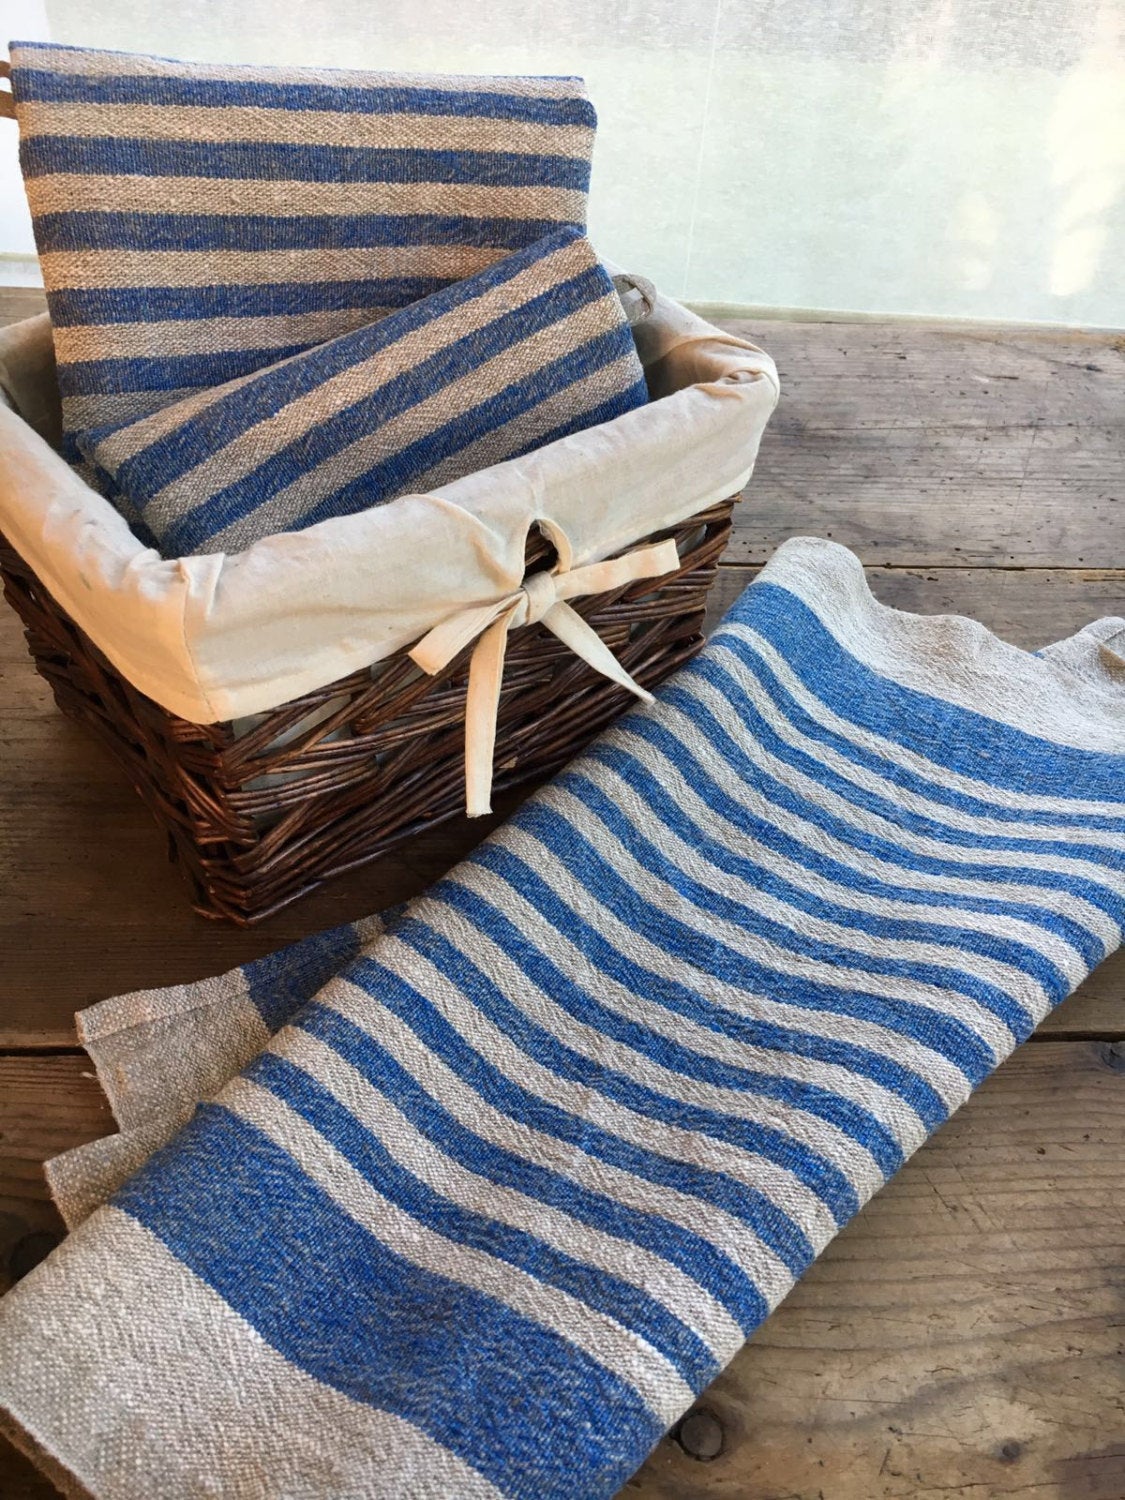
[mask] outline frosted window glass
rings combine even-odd
[[[1114,326],[1125,324],[1125,4],[1120,0],[495,0],[309,0],[290,6],[271,0],[31,0],[0,0],[9,34],[210,59],[463,71],[578,72],[587,76],[601,120],[591,204],[591,235],[603,253],[655,278],[665,290],[703,303],[1051,321]],[[14,132],[7,133],[0,172],[0,251],[26,250],[30,239],[14,175]]]

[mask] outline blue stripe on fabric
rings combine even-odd
[[[263,372],[251,385],[232,392],[216,393],[216,399],[184,427],[148,446],[119,467],[119,480],[133,492],[147,494],[185,474],[200,458],[239,437],[255,423],[272,418],[283,405],[316,391],[325,381],[390,348],[401,339],[499,289],[547,257],[575,243],[578,233],[566,228],[446,288],[432,298],[417,302],[386,318],[319,345],[314,358]],[[595,265],[579,278],[560,282],[555,307],[574,310],[575,294],[586,298],[611,286],[603,270]],[[95,447],[105,438],[131,423],[91,429],[86,446]],[[482,330],[485,341],[495,353],[496,329],[492,335]],[[417,388],[388,382],[391,392]],[[512,314],[498,331],[512,333]],[[158,470],[158,478],[145,485],[150,468]],[[551,306],[536,298],[540,313]]]
[[[920,853],[854,824],[803,797],[784,782],[767,772],[747,755],[742,744],[724,731],[702,708],[698,700],[675,685],[662,690],[662,703],[683,713],[731,765],[766,800],[828,831],[836,838],[887,863],[944,878],[950,877],[996,883],[1009,882],[1077,896],[1112,917],[1118,903],[1104,886],[1071,874],[1019,864],[986,864]],[[1033,917],[1049,927],[1051,919],[1064,920],[1048,910],[1040,917],[1034,915],[1039,909],[1032,907]],[[1097,952],[1103,956],[1105,950],[1099,942]],[[1005,902],[1002,909],[1018,911]],[[695,664],[685,670],[685,676],[693,671]],[[630,728],[642,721],[633,719]],[[749,737],[763,739],[761,733]]]
[[[304,527],[329,517],[350,514],[407,491],[432,468],[490,434],[534,410],[538,405],[618,360],[635,356],[635,346],[625,325],[597,335],[569,353],[541,366],[532,378],[517,380],[495,395],[469,409],[322,500],[302,519]],[[638,381],[599,406],[578,414],[553,433],[531,435],[505,455],[508,459],[539,448],[556,437],[595,425],[598,421],[621,414],[647,401],[647,387]]]
[[[442,1061],[495,1108],[517,1120],[646,1181],[692,1197],[718,1208],[746,1225],[769,1247],[796,1277],[814,1258],[813,1248],[803,1230],[770,1197],[726,1174],[640,1147],[598,1126],[595,1122],[546,1101],[510,1078],[477,1052],[419,991],[371,957],[360,957],[340,975],[401,1019]],[[407,919],[395,937],[421,927],[415,919]]]
[[[247,987],[247,994],[270,1033],[277,1031],[301,1005],[308,1000],[359,952],[361,944],[355,925],[348,923],[317,933],[243,966],[242,971]]]
[[[967,814],[1016,824],[1030,821],[1075,831],[1076,836],[1083,829],[1125,833],[1125,817],[1086,813],[1079,809],[1057,812],[1008,806],[982,795],[964,792],[940,779],[941,766],[935,762],[933,772],[927,775],[892,761],[877,750],[867,748],[807,712],[784,685],[754,643],[735,636],[722,637],[722,644],[739,658],[787,720],[808,737],[831,748],[856,765],[872,771],[906,789]],[[1027,787],[1026,763],[1012,762],[1019,790]],[[952,716],[963,711],[945,703],[939,707]],[[1125,755],[1120,775],[1125,779]]]
[[[339,145],[311,145],[271,141],[206,141],[36,134],[28,142],[24,175],[31,178],[59,173],[106,176],[187,177],[207,179],[293,181],[298,192],[303,182],[473,185],[477,187],[539,187],[584,190],[589,187],[590,161],[565,155],[494,151]]]
[[[353,1400],[393,1414],[413,1424],[506,1492],[574,1500],[574,1474],[597,1493],[614,1493],[660,1435],[661,1424],[631,1385],[567,1340],[486,1293],[417,1265],[395,1251],[350,1216],[264,1133],[218,1105],[203,1105],[170,1150],[162,1150],[114,1196],[113,1205],[145,1227],[292,1365]],[[534,1414],[534,1420],[513,1420],[513,1414]]]
[[[271,1035],[278,1031],[361,951],[363,943],[356,925],[350,923],[313,934],[241,967],[249,997]],[[407,908],[405,902],[384,909],[381,914],[383,936],[391,933]]]
[[[724,984],[800,1008],[863,1020],[917,1041],[946,1057],[974,1086],[982,1082],[997,1065],[991,1049],[969,1025],[911,1001],[898,1001],[844,984],[828,984],[760,962],[640,900],[623,879],[610,870],[611,882],[597,893],[621,921],[635,926],[653,945],[679,961],[686,956]],[[539,806],[528,804],[517,813],[517,825],[537,839]],[[553,837],[556,828],[550,828],[546,837]]]
[[[565,226],[581,229],[581,225],[567,220],[424,214],[321,214],[293,215],[121,212],[102,210],[78,210],[42,213],[33,220],[40,252],[126,250],[151,252],[228,250],[260,253],[290,250],[370,249],[400,246],[519,249]]]
[[[64,288],[48,293],[52,324],[58,327],[116,324],[134,322],[188,321],[215,318],[284,317],[318,312],[405,307],[454,284],[451,278],[404,276],[315,282],[246,284],[178,287]]]
[[[683,1271],[724,1306],[748,1337],[769,1312],[768,1304],[752,1280],[728,1255],[703,1236],[662,1216],[654,1209],[645,1212],[587,1187],[574,1179],[495,1143],[469,1129],[420,1085],[410,1072],[374,1037],[337,1011],[317,1002],[306,1007],[296,1025],[334,1050],[391,1100],[419,1132],[468,1170],[568,1214],[571,1218],[653,1253]]]
[[[313,346],[308,342],[280,346],[228,349],[215,353],[176,356],[113,358],[85,361],[58,361],[60,385],[68,396],[88,394],[116,394],[146,391],[205,389],[256,372],[266,366],[306,351]],[[91,442],[91,434],[81,439],[84,449]]]
[[[246,1076],[287,1104],[313,1126],[377,1191],[429,1230],[455,1243],[475,1249],[579,1300],[641,1338],[673,1365],[688,1384],[699,1390],[719,1371],[715,1358],[701,1338],[659,1301],[623,1278],[575,1257],[531,1233],[465,1207],[437,1191],[401,1164],[375,1132],[368,1128],[315,1077],[290,1060],[266,1050],[248,1068]]]
[[[630,351],[623,346],[630,336],[624,327],[598,336],[538,370],[534,382],[522,380],[444,423],[366,471],[363,475],[321,498],[288,526],[298,531],[326,519],[350,514],[387,501],[408,490],[436,464],[465,450],[470,444],[534,409],[537,405]],[[204,545],[226,526],[247,516],[302,473],[300,448],[296,463],[289,450],[261,466],[246,482],[230,486],[163,527],[163,547],[173,553],[182,553]],[[340,415],[351,420],[353,442],[361,431],[371,431],[378,424],[369,417],[359,422],[354,405]],[[338,423],[333,416],[308,435],[311,444],[331,426],[334,437],[347,438],[348,428],[337,434]],[[379,417],[380,423],[415,404],[398,393],[394,409]],[[258,498],[251,482],[267,471],[269,484]],[[539,447],[539,437],[531,437],[525,447]],[[624,400],[620,398],[613,403],[616,415]],[[406,379],[423,369],[416,367]]]
[[[778,759],[860,809],[873,812],[891,824],[952,848],[964,849],[970,857],[975,853],[986,852],[1014,855],[1035,853],[1092,865],[1106,864],[1079,845],[992,835],[976,835],[909,812],[891,798],[872,793],[831,770],[813,756],[783,740],[756,710],[743,686],[714,657],[696,659],[685,671],[709,684],[729,702],[751,736]],[[1125,897],[1107,887],[1068,873],[1039,872],[1015,859],[1009,867],[981,867],[990,870],[988,877],[1044,884],[1078,894],[1113,917],[1119,924],[1125,921]],[[696,719],[701,719],[699,703],[675,686],[665,699]],[[1034,881],[1035,873],[1050,874],[1049,881]],[[960,868],[973,868],[968,862]],[[991,873],[1003,868],[1004,874]],[[903,851],[908,859],[915,857]]]
[[[519,827],[543,842],[574,878],[598,891],[598,897],[619,919],[676,959],[690,959],[724,981],[798,1005],[864,1019],[914,1039],[941,1053],[976,1085],[997,1065],[991,1046],[969,1025],[923,1004],[884,996],[857,986],[814,981],[747,954],[640,898],[574,825],[551,810],[532,802],[519,813]],[[828,945],[800,946],[800,935],[792,932],[786,946],[833,966],[857,967]],[[760,923],[748,908],[742,925],[750,932],[785,933],[790,930]],[[703,890],[694,881],[683,899],[692,900]],[[919,980],[907,964],[903,977]]]
[[[308,111],[366,114],[403,114],[508,120],[551,126],[597,126],[593,104],[580,94],[558,98],[472,89],[470,81],[463,87],[442,88],[405,84],[369,85],[359,82],[337,84],[188,78],[165,75],[73,74],[15,64],[12,69],[12,86],[17,101],[104,104],[143,104],[219,108],[232,106],[277,109],[292,113]]]
[[[1083,925],[1047,907],[1029,903],[908,886],[895,882],[893,868],[883,880],[827,855],[782,830],[775,821],[755,815],[746,804],[731,797],[685,743],[651,715],[628,714],[616,725],[617,736],[634,736],[646,742],[675,766],[706,803],[724,818],[810,870],[858,892],[943,911],[967,911],[1018,918],[1038,926],[1072,945],[1091,969],[1107,955],[1104,941]],[[741,750],[714,722],[703,723],[696,713],[697,728],[764,801],[799,815],[843,842],[896,866],[950,875],[964,872],[968,867],[926,858],[916,864],[902,847],[838,821],[748,761]],[[598,743],[589,753],[602,760],[605,747]]]
[[[343,449],[476,370],[485,361],[507,354],[529,338],[605,295],[606,278],[600,267],[593,267],[452,342],[333,413],[263,461],[248,474],[212,494],[179,521],[193,533],[209,536],[260,506],[299,477],[329,462]],[[308,358],[286,367],[286,380],[270,375],[222,399],[167,436],[121,463],[116,476],[143,514],[149,498],[232,440],[253,430],[265,409],[271,412],[313,390],[340,371],[370,360],[405,336],[397,314],[315,349]],[[635,347],[624,323],[524,375],[496,395],[427,432],[319,502],[334,514],[348,512],[348,499],[361,494],[366,506],[399,492],[410,479],[498,424],[493,413],[497,406],[516,415]],[[445,314],[435,311],[434,324]]]
[[[887,1178],[903,1164],[902,1150],[892,1132],[868,1110],[818,1083],[741,1066],[698,1051],[597,1000],[592,992],[554,964],[530,937],[479,892],[465,887],[454,874],[436,886],[431,895],[452,907],[484,933],[536,984],[538,988],[574,1019],[671,1072],[719,1088],[778,1101],[826,1121],[868,1151]],[[787,1168],[823,1197],[825,1157],[773,1127],[746,1119],[748,1149]],[[486,844],[474,854],[470,864],[493,871],[517,893],[536,885],[542,900],[543,886],[528,864],[498,844]],[[567,909],[558,901],[549,909],[565,923]],[[634,992],[649,999],[647,987]]]
[[[1057,1005],[1071,990],[1071,982],[1051,961],[1031,946],[998,934],[886,916],[847,905],[848,885],[843,883],[838,901],[815,895],[754,858],[737,855],[718,842],[670,798],[646,769],[624,751],[598,746],[594,757],[617,770],[671,830],[712,867],[803,912],[855,931],[896,942],[909,941],[952,947],[1010,965],[1035,978]],[[641,865],[683,893],[702,891],[696,904],[738,925],[749,925],[746,904],[693,885],[679,864],[621,815],[603,789],[575,771],[565,783],[627,847]],[[846,961],[854,967],[888,973],[907,973],[911,977],[960,989],[999,1015],[1018,1037],[1030,1033],[1033,1017],[1011,992],[978,982],[951,951],[948,966],[908,958],[886,960],[860,952]],[[770,936],[774,924],[763,921],[755,930]],[[838,952],[834,941],[826,945],[834,955]]]
[[[827,1158],[778,1129],[722,1110],[705,1107],[669,1094],[579,1052],[514,1004],[466,953],[433,927],[416,920],[407,922],[395,935],[431,963],[521,1050],[557,1076],[577,1082],[645,1117],[701,1134],[773,1163],[791,1174],[827,1206],[838,1224],[843,1224],[860,1207],[856,1191],[844,1173]],[[516,958],[532,983],[566,985],[566,979],[489,904],[449,879],[433,886],[429,897],[458,912],[478,931]],[[656,1038],[651,1056],[665,1039]]]
[[[460,452],[475,440],[534,408],[522,401],[518,387],[511,388],[435,431],[436,440],[420,439],[403,452],[414,462],[409,466],[385,462],[370,472],[369,488],[361,479],[325,498],[287,526],[290,531],[300,531],[327,519],[355,513],[394,498],[420,481],[441,458]],[[647,402],[647,388],[643,379],[601,403],[576,414],[571,420],[514,448],[504,456],[514,458],[576,432],[611,420]],[[170,556],[205,546],[216,533],[206,521],[196,524],[194,511],[180,520],[166,524],[160,546]],[[588,360],[592,371],[611,361],[604,358],[595,363],[596,350],[588,344],[571,356],[572,371]],[[398,476],[393,482],[386,477],[391,471]],[[568,384],[582,377],[571,373]]]
[[[864,953],[848,947],[846,939],[816,938],[804,933],[796,919],[793,924],[763,916],[751,902],[741,902],[723,895],[691,877],[636,828],[592,782],[578,776],[563,778],[563,784],[605,824],[643,868],[699,910],[800,956],[863,975],[877,973],[964,994],[1003,1023],[1018,1041],[1034,1029],[1031,1014],[1007,991],[952,963],[946,964]],[[804,906],[811,914],[832,909],[807,898]],[[615,887],[617,894],[628,896],[633,887],[621,880]],[[588,841],[590,850],[602,866],[613,868],[594,851],[593,841]],[[638,908],[649,905],[638,896],[633,897]],[[769,879],[763,867],[763,887],[768,887]],[[566,827],[568,821],[551,812]],[[1045,971],[1054,972],[1044,959]]]
[[[944,768],[988,784],[1019,792],[1032,787],[1036,795],[1119,802],[1125,777],[1125,756],[1063,746],[928,695],[874,671],[844,649],[804,601],[785,588],[765,581],[753,584],[734,605],[723,623],[751,627],[771,642],[807,688],[843,718],[915,752]],[[746,643],[727,636],[721,643],[745,659]],[[1050,693],[1050,682],[1045,678],[1044,693]]]
[[[649,397],[647,383],[643,374],[633,384],[624,388],[597,405],[577,412],[572,418],[541,434],[508,454],[509,458],[519,457],[533,449],[543,448],[554,442],[583,430],[603,424],[647,404]],[[623,344],[622,355],[629,353],[629,346]]]
[[[85,458],[78,446],[74,435],[64,430],[59,450],[61,455],[70,465],[77,465],[85,462]],[[63,384],[60,373],[60,389]]]
[[[691,988],[687,983],[664,976],[625,955],[522,860],[498,845],[486,844],[473,856],[474,863],[485,866],[506,881],[592,964],[616,983],[717,1034],[751,1046],[835,1065],[873,1081],[906,1101],[931,1132],[946,1119],[948,1112],[940,1095],[927,1080],[907,1066],[865,1046],[812,1033],[727,1007]]]

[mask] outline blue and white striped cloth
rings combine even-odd
[[[169,986],[118,995],[79,1012],[75,1018],[78,1035],[92,1061],[120,1130],[69,1149],[43,1164],[49,1190],[68,1228],[73,1228],[104,1202],[189,1120],[200,1100],[212,1097],[260,1052],[275,1032],[368,944],[403,914],[398,905],[374,916],[322,931],[220,975]]]
[[[105,492],[141,523],[166,556],[242,550],[261,537],[369,508],[409,492],[430,489],[646,404],[645,374],[614,283],[579,230],[559,230],[505,259],[402,310],[255,373],[173,403],[139,421],[93,429],[77,438],[84,455],[110,478]]]
[[[97,1495],[609,1497],[853,1213],[1121,938],[1125,915],[1125,656],[1125,621],[1110,622],[1083,666],[1014,650],[970,622],[899,615],[870,598],[857,560],[833,543],[787,542],[695,662],[663,689],[654,708],[635,709],[295,1014],[253,1064],[0,1305],[0,1400],[42,1456]]]
[[[136,418],[190,392],[229,380],[372,321],[484,267],[564,225],[584,227],[596,117],[578,78],[476,77],[205,64],[47,43],[13,42],[11,82],[21,139],[21,160],[54,331],[66,434]]]

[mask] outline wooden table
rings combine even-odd
[[[1106,964],[856,1218],[699,1403],[695,1420],[662,1444],[622,1494],[640,1500],[980,1500],[1123,1500],[1125,1493],[1125,956]],[[733,323],[776,355],[785,387],[721,575],[718,606],[729,604],[781,539],[798,532],[829,535],[859,551],[882,600],[919,612],[970,612],[1013,643],[1036,648],[1106,613],[1125,614],[1125,339],[1092,335],[887,323]],[[488,829],[460,824],[411,844],[249,934],[223,929],[191,915],[157,833],[104,754],[59,716],[26,657],[14,616],[0,613],[0,949],[0,1275],[18,1276],[47,1250],[60,1228],[39,1173],[43,1158],[112,1129],[108,1111],[72,1031],[72,1011],[110,993],[218,972],[318,927],[363,914],[420,891]],[[54,1493],[17,1454],[0,1453],[0,1495],[11,1500]],[[0,292],[0,316],[26,316],[38,295]]]

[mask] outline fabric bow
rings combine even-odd
[[[431,676],[441,671],[472,641],[478,641],[471,659],[466,702],[466,813],[472,818],[490,813],[497,718],[508,634],[511,629],[540,622],[591,667],[648,703],[653,696],[633,679],[594,630],[566,601],[575,597],[606,592],[638,580],[664,575],[680,567],[676,541],[669,539],[608,560],[561,571],[558,567],[528,575],[517,590],[491,603],[464,608],[430,630],[409,653],[414,663]]]

